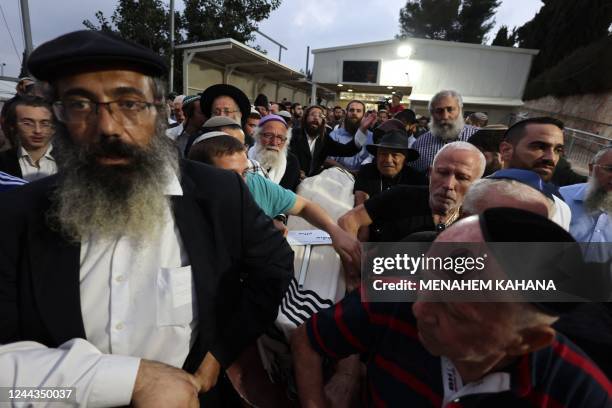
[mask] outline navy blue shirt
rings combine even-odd
[[[416,324],[411,303],[361,303],[360,292],[356,290],[332,308],[323,310],[313,316],[307,323],[307,331],[311,345],[322,356],[338,359],[360,352],[367,357],[367,406],[386,407],[441,407],[444,399],[444,389],[440,358],[432,355],[422,346],[418,338]],[[512,364],[499,371],[508,373],[510,377],[509,387],[495,392],[469,394],[448,403],[445,407],[608,407],[612,406],[612,385],[607,377],[577,347],[561,334],[557,334],[554,343],[550,346],[519,358]]]

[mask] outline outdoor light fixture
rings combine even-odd
[[[398,47],[397,51],[397,55],[402,58],[409,58],[411,55],[413,50],[411,49],[413,48],[408,45],[402,45]]]
[[[387,86],[387,90],[388,88],[389,90],[394,88],[392,87],[394,86]]]
[[[343,87],[343,84],[337,84],[338,87]]]
[[[353,90],[351,89],[346,90],[349,92],[353,92]]]

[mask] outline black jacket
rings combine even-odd
[[[18,158],[18,154],[17,149],[13,147],[11,149],[1,152],[0,153],[0,171],[1,171],[16,177],[23,178],[22,172],[19,163]]]
[[[293,253],[286,241],[253,200],[246,186],[237,174],[186,160],[181,163],[181,182],[183,196],[172,196],[172,211],[191,265],[198,307],[198,337],[184,364],[186,371],[195,372],[207,351],[211,351],[224,368],[228,367],[248,344],[252,343],[276,317],[279,305],[293,274]],[[55,347],[73,338],[86,338],[81,312],[79,278],[80,245],[69,242],[47,225],[44,215],[50,206],[50,197],[61,175],[57,174],[29,184],[22,188],[4,193],[0,202],[0,224],[3,232],[0,236],[0,344],[29,340],[39,342],[49,347]]]
[[[302,128],[293,128],[290,146],[290,152],[296,155],[299,161],[301,170],[305,173],[307,177],[313,176],[322,171],[324,162],[328,156],[350,157],[360,152],[361,148],[351,142],[344,144],[333,140],[329,135],[329,131],[326,130],[324,137],[319,136],[316,141],[313,154],[311,154],[306,133]]]

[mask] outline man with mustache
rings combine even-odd
[[[578,242],[612,242],[612,224],[610,218],[612,211],[612,147],[608,146],[598,151],[594,156],[589,165],[589,182],[577,184],[560,188],[560,192],[570,207],[572,214],[570,232]],[[591,255],[597,260],[602,261],[610,259],[610,255],[603,245],[594,245],[593,250],[600,253]]]
[[[261,119],[258,127],[254,133],[255,145],[250,149],[249,158],[257,161],[267,174],[269,179],[287,189],[295,192],[300,180],[300,171],[299,162],[296,156],[289,151],[289,139],[290,135],[288,126],[286,122],[280,115],[270,114]]]
[[[544,182],[550,182],[557,164],[564,151],[563,123],[556,119],[548,117],[537,117],[523,120],[510,127],[505,133],[499,147],[503,169],[515,168],[527,170],[531,170],[540,175]],[[568,231],[572,215],[569,206],[557,195],[552,195],[555,202],[555,213],[552,219]]]
[[[327,157],[331,155],[338,156],[351,156],[359,152],[361,148],[366,142],[366,134],[360,131],[353,140],[345,144],[335,141],[330,137],[326,123],[327,119],[324,114],[325,108],[315,105],[306,108],[302,118],[301,126],[293,128],[290,145],[290,151],[297,156],[300,164],[300,174],[301,178],[309,177],[319,174],[323,169],[323,165]]]
[[[434,95],[429,103],[428,109],[431,115],[431,120],[429,124],[429,131],[419,136],[415,142],[411,147],[419,152],[420,158],[411,165],[417,170],[424,173],[432,163],[437,152],[446,144],[455,141],[467,141],[478,129],[472,126],[465,124],[463,116],[463,103],[461,95],[455,91],[451,90],[443,90]]]
[[[357,99],[349,102],[346,109],[347,113],[342,125],[331,132],[330,137],[337,142],[345,144],[356,138],[358,134],[362,137],[365,135],[367,145],[373,143],[372,133],[369,129],[374,125],[378,117],[375,111],[367,115],[365,114],[365,104]],[[364,161],[372,156],[368,152],[364,146],[358,153],[350,157],[336,156],[329,156],[326,164],[329,166],[340,166],[356,174]]]
[[[240,176],[179,158],[175,146],[165,135],[167,123],[163,84],[159,78],[168,72],[165,60],[152,51],[107,32],[85,30],[65,34],[38,47],[29,57],[28,68],[37,78],[50,82],[55,92],[54,112],[66,130],[57,136],[59,173],[4,194],[0,203],[0,224],[5,232],[0,237],[0,345],[0,384],[15,387],[59,386],[76,388],[75,402],[80,406],[123,406],[150,407],[198,406],[198,393],[204,406],[221,406],[228,401],[226,381],[218,372],[232,364],[243,350],[273,321],[292,274],[293,256],[290,247],[253,200]]]

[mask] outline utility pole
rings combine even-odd
[[[29,11],[28,0],[20,0],[21,9],[22,15],[22,22],[24,35],[25,47],[25,55],[27,59],[33,50],[32,39]]]
[[[309,60],[310,48],[310,46],[307,46],[306,61],[305,76],[306,74],[307,80],[308,78]]]
[[[170,63],[169,86],[169,92],[173,92],[174,82],[174,35],[175,30],[174,25],[174,0],[170,0]]]

